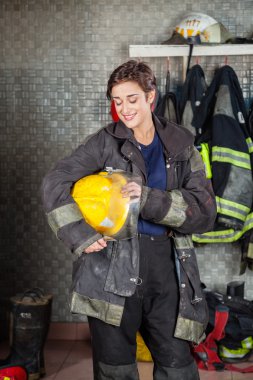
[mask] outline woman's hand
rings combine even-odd
[[[142,190],[142,186],[141,186],[135,182],[130,182],[123,186],[121,191],[122,195],[124,198],[129,197],[140,198]]]
[[[97,252],[105,248],[106,246],[107,248],[107,243],[105,239],[103,238],[100,239],[92,244],[84,250],[84,253],[88,254],[89,253]]]

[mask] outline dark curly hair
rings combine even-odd
[[[111,96],[112,88],[116,85],[122,82],[133,81],[137,82],[144,92],[147,93],[156,88],[156,79],[153,72],[149,66],[145,63],[140,61],[134,60],[130,60],[117,67],[112,73],[108,81],[106,95],[109,100],[111,100]]]

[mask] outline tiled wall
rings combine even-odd
[[[44,175],[57,160],[68,154],[89,134],[98,129],[110,120],[109,107],[105,94],[108,75],[117,65],[128,59],[128,44],[159,44],[170,36],[174,26],[186,12],[193,10],[209,14],[225,25],[235,35],[243,37],[250,36],[253,31],[252,19],[253,5],[251,0],[221,1],[158,0],[96,0],[1,0],[0,5],[0,159],[1,174],[0,205],[1,214],[0,265],[1,306],[9,296],[36,285],[54,294],[53,321],[78,321],[79,317],[71,316],[68,306],[68,291],[71,280],[72,259],[70,254],[53,235],[46,222],[42,210],[39,192],[40,183]],[[236,244],[198,247],[198,254],[202,279],[209,285],[224,289],[225,283],[238,277],[239,263],[239,250]],[[176,91],[182,83],[182,59],[146,58],[156,73],[160,90],[164,90],[165,76],[169,66],[171,73],[171,88]],[[253,57],[228,57],[228,62],[237,72],[246,100],[253,97]],[[215,67],[224,64],[225,57],[213,57],[199,61],[209,81]],[[246,280],[246,296],[253,298],[253,272],[248,272],[241,279]],[[2,305],[0,311],[1,319],[5,319]]]

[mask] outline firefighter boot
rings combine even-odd
[[[44,327],[45,325],[42,347],[40,353],[40,376],[42,377],[46,375],[45,365],[44,354],[44,348],[48,333],[51,319],[52,304],[53,296],[50,294],[45,294],[43,290],[39,287],[35,287],[26,291],[25,294],[33,298],[37,298],[41,299],[45,298],[48,302],[45,306],[46,307],[45,318],[45,322]]]
[[[194,360],[192,363],[184,367],[180,368],[178,368],[166,367],[155,364],[154,367],[154,380],[198,380],[200,379],[198,369],[196,364]]]
[[[45,321],[46,321],[46,315],[48,307],[48,299],[35,297],[26,295],[22,295],[21,297],[12,297],[11,300],[12,307],[11,314],[11,350],[7,359],[0,361],[0,365],[20,365],[26,368],[29,376],[29,380],[36,380],[40,378],[40,358],[43,345],[45,338],[45,332],[47,328]]]

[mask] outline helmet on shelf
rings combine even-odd
[[[226,43],[230,38],[231,40],[231,35],[225,27],[219,22],[210,16],[205,14],[192,12],[186,15],[176,26],[172,35],[170,39],[164,42],[164,44],[187,44],[216,43]]]

